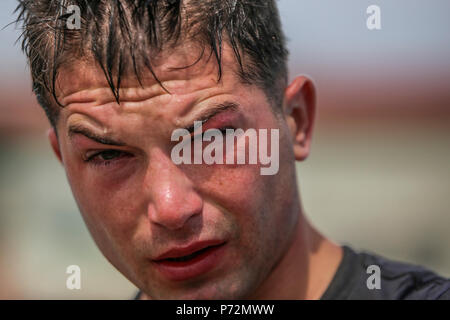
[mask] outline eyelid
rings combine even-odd
[[[192,139],[194,139],[198,136],[200,137],[198,138],[203,138],[203,134],[204,135],[206,131],[211,130],[217,130],[221,131],[224,135],[226,134],[226,130],[231,129],[236,130],[236,127],[232,125],[222,125],[224,126],[210,128],[204,129],[202,127],[202,131],[200,134],[196,135],[194,135],[194,132],[190,134]]]
[[[72,126],[69,130],[68,134],[70,139],[74,141],[87,141],[87,143],[93,143],[102,145],[107,146],[125,146],[124,142],[118,140],[116,141],[109,137],[105,137],[95,132],[89,130],[83,127]]]
[[[101,152],[110,151],[114,149],[99,149],[97,150],[91,150],[85,153],[86,158],[91,158],[93,156],[100,154]]]
[[[232,102],[227,102],[229,103],[224,103],[217,105],[219,106],[219,110],[214,111],[210,114],[208,114],[201,118],[194,121],[201,122],[202,125],[206,123],[211,121],[215,121],[217,119],[223,119],[224,116],[226,120],[227,119],[234,119],[236,115],[237,116],[240,116],[240,114],[237,110],[238,106],[237,104]],[[184,128],[190,132],[194,132],[194,126],[193,124]]]
[[[105,152],[110,152],[108,151],[117,152],[121,154],[119,155],[130,155],[130,153],[126,151],[118,149],[103,149],[99,150],[94,150],[85,154],[83,158],[84,161],[89,162],[89,161],[94,159],[95,157],[100,155]],[[102,161],[114,161],[112,160],[99,160]]]

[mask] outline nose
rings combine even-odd
[[[203,201],[199,194],[194,189],[194,184],[186,175],[181,168],[174,164],[168,155],[159,154],[151,160],[145,177],[144,186],[147,190],[149,195],[148,212],[148,217],[152,223],[163,227],[172,230],[180,229],[193,217],[200,214],[203,208]]]

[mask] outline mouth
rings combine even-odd
[[[180,281],[195,277],[205,273],[217,266],[221,260],[221,258],[226,243],[222,241],[208,241],[206,242],[199,242],[184,248],[176,248],[169,251],[155,259],[153,263],[163,276],[173,281]]]
[[[204,253],[213,248],[220,246],[221,245],[218,245],[214,246],[209,246],[203,249],[197,251],[191,254],[185,256],[170,258],[165,259],[166,261],[171,262],[186,262],[191,260],[199,256],[203,253]]]

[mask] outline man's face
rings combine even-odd
[[[92,64],[80,64],[71,69],[62,70],[59,80],[59,98],[65,108],[61,110],[58,126],[59,151],[75,198],[85,221],[100,250],[113,265],[148,295],[156,299],[222,299],[250,297],[268,276],[287,248],[297,221],[298,208],[295,201],[297,193],[291,135],[282,116],[276,117],[264,92],[255,86],[244,85],[236,75],[236,64],[229,49],[225,46],[222,81],[217,82],[217,65],[214,59],[207,59],[207,55],[192,67],[181,69],[175,68],[192,64],[198,57],[198,51],[187,45],[159,58],[154,68],[167,92],[150,76],[144,78],[142,87],[134,78],[128,77],[121,82],[120,105],[116,103],[102,72]],[[274,175],[260,175],[260,164],[187,164],[175,165],[171,159],[171,150],[177,142],[171,141],[171,135],[174,129],[188,127],[201,116],[217,109],[217,105],[234,103],[235,108],[223,108],[203,124],[203,130],[214,128],[279,129],[279,172]],[[170,258],[188,255],[194,251],[195,257],[183,262],[160,258],[170,250]]]

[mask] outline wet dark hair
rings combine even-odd
[[[26,53],[31,71],[34,91],[52,126],[56,127],[60,104],[56,96],[55,84],[60,66],[89,56],[94,58],[102,69],[115,98],[119,103],[119,88],[126,66],[130,66],[139,81],[146,68],[161,85],[152,67],[152,58],[164,50],[176,47],[182,41],[188,39],[202,45],[203,53],[207,52],[215,58],[218,64],[218,82],[222,75],[222,49],[224,43],[230,44],[239,67],[239,76],[244,83],[256,85],[263,89],[273,105],[280,106],[287,81],[287,51],[277,8],[274,0],[66,0],[19,0],[17,22],[22,24],[22,50]],[[76,5],[80,9],[81,29],[69,29],[66,24],[72,13],[66,13],[69,5]]]

